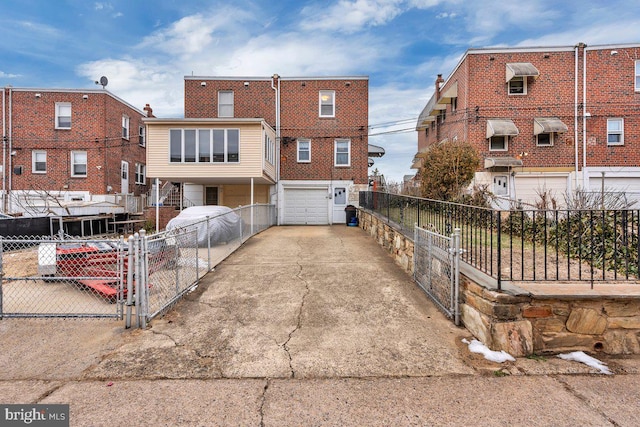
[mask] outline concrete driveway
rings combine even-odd
[[[357,227],[334,226],[328,227],[274,227],[254,237],[202,279],[200,285],[163,318],[154,320],[146,330],[125,331],[119,321],[5,319],[0,322],[0,403],[69,403],[71,411],[71,425],[103,426],[120,425],[409,425],[633,425],[640,415],[637,405],[624,404],[640,400],[637,358],[617,361],[615,377],[590,376],[592,369],[554,358],[546,361],[522,359],[502,369],[506,378],[492,374],[500,367],[468,352],[460,340],[471,335],[445,318],[415,284],[367,234]],[[609,397],[605,406],[602,397],[591,392],[599,389]]]

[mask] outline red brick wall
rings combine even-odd
[[[367,183],[368,152],[368,79],[316,79],[310,78],[297,80],[280,79],[281,125],[281,178],[287,180],[323,180],[336,179],[353,180],[357,184]],[[231,89],[234,93],[234,116],[241,118],[263,118],[275,129],[275,91],[271,88],[272,80],[256,80],[192,79],[185,79],[185,118],[203,118],[218,117],[218,91]],[[334,142],[336,138],[351,139],[351,167],[334,167]],[[335,90],[335,118],[319,118],[319,90]],[[297,163],[296,138],[311,138],[311,163]]]
[[[146,186],[134,185],[135,162],[145,163],[146,149],[139,146],[138,134],[142,116],[139,112],[105,93],[73,91],[62,92],[41,90],[25,91],[18,90],[11,93],[11,144],[16,154],[13,158],[13,167],[22,166],[22,175],[12,175],[12,190],[40,189],[51,190],[88,191],[95,194],[105,194],[107,185],[112,185],[114,191],[120,192],[120,161],[125,160],[130,162],[130,191],[139,194],[146,191]],[[55,129],[55,102],[70,102],[72,106],[72,120],[71,129]],[[87,151],[87,178],[71,177],[70,151]],[[32,150],[45,150],[47,154],[47,174],[32,174]],[[122,114],[130,116],[130,140],[122,139]],[[7,100],[7,124],[9,119],[8,104]],[[10,93],[6,89],[7,99]],[[36,92],[42,96],[36,97]]]
[[[576,72],[575,74],[575,50],[549,51],[541,48],[534,50],[482,52],[468,54],[441,90],[446,91],[454,82],[458,82],[458,112],[453,113],[448,105],[445,121],[429,131],[428,137],[424,137],[424,131],[419,131],[418,147],[428,146],[445,138],[467,141],[476,146],[482,158],[494,156],[516,156],[522,152],[529,154],[523,158],[524,167],[575,167],[574,121]],[[640,166],[640,151],[637,146],[640,135],[640,122],[637,112],[640,105],[640,93],[634,92],[634,73],[636,48],[616,48],[619,54],[611,56],[611,48],[587,51],[587,95],[586,110],[592,115],[587,121],[587,166]],[[487,119],[508,118],[513,120],[519,130],[519,135],[509,139],[507,152],[489,151],[486,135]],[[508,95],[505,74],[506,64],[512,62],[531,62],[541,73],[537,79],[529,76],[526,95]],[[550,147],[537,147],[533,127],[534,117],[558,117],[568,126],[568,132],[555,135],[554,145]],[[607,146],[607,118],[624,117],[625,145],[613,147]],[[580,47],[578,65],[578,151],[580,168],[582,164],[582,85],[584,49]]]

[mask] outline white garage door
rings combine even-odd
[[[284,224],[291,225],[325,225],[329,224],[327,189],[284,189]]]
[[[516,175],[515,180],[515,188],[516,190],[515,199],[519,199],[526,205],[537,205],[541,200],[541,194],[547,193],[547,196],[553,198],[560,205],[564,204],[565,199],[568,189],[568,176],[538,176]]]
[[[620,193],[619,196],[627,203],[640,202],[640,178],[636,177],[606,177],[605,175],[604,188],[605,192]],[[598,178],[590,177],[589,182],[590,190],[591,192],[600,193],[602,190],[602,179]]]

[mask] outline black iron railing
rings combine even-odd
[[[496,279],[500,287],[501,281],[557,281],[614,282],[638,282],[640,242],[640,210],[621,210],[497,210],[453,203],[379,192],[360,192],[360,207],[375,212],[386,219],[387,223],[407,236],[412,236],[415,225],[449,236],[455,228],[461,229],[462,260]]]

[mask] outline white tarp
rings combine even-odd
[[[195,206],[184,209],[177,217],[170,220],[166,227],[167,231],[175,230],[181,228],[187,228],[196,227],[198,243],[200,245],[206,246],[208,238],[211,244],[225,243],[240,237],[241,219],[231,208],[224,206]]]

